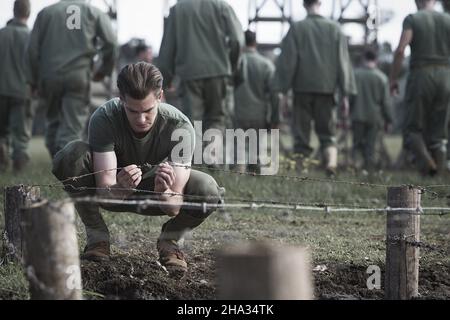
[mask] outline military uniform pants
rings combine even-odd
[[[334,95],[330,94],[318,94],[296,93],[294,99],[293,116],[294,152],[299,153],[307,157],[311,155],[313,149],[310,145],[311,128],[313,121],[315,130],[320,142],[320,146],[323,151],[328,147],[336,145],[336,120]]]
[[[234,157],[233,162],[238,170],[243,172],[247,167],[250,171],[258,173],[260,172],[261,164],[266,164],[267,159],[261,159],[262,152],[259,147],[260,142],[259,129],[267,129],[267,124],[259,121],[246,121],[236,120],[235,125],[235,129],[242,129],[245,133],[249,130],[256,133],[255,137],[251,134],[248,135],[249,138],[245,138],[244,141],[236,141],[237,139],[235,137],[234,152]],[[268,150],[265,150],[263,154],[268,155]]]
[[[425,67],[412,70],[409,76],[405,96],[406,110],[407,108],[405,131],[406,138],[408,141],[411,134],[419,134],[423,137],[426,147],[430,150],[436,149],[445,152],[447,140],[448,130],[447,126],[450,103],[450,68],[437,66],[435,67]]]
[[[28,147],[31,136],[32,112],[30,100],[12,97],[0,96],[0,144],[9,145],[9,141],[11,141],[12,155],[13,160],[29,159]]]
[[[353,149],[356,156],[357,151],[362,154],[364,161],[364,167],[369,170],[374,169],[375,165],[375,147],[378,135],[380,131],[380,126],[377,124],[365,122],[354,121],[352,124],[353,140]]]
[[[196,148],[204,148],[208,145],[213,152],[209,152],[203,153],[203,163],[218,165],[224,164],[226,156],[223,146],[224,144],[221,138],[226,127],[229,121],[230,103],[233,99],[226,97],[230,92],[228,85],[228,77],[214,77],[204,79],[184,81],[181,86],[181,96],[183,108],[192,122],[201,121],[202,127],[202,132],[196,132],[196,141],[203,141],[203,136],[199,136],[209,129],[216,129],[220,131],[221,136],[204,142],[204,145],[197,143]]]
[[[203,121],[203,131],[212,128],[223,129],[226,127],[227,119],[227,105],[228,101],[227,97],[228,89],[228,81],[227,77],[215,77],[203,79],[183,81],[181,91],[182,89],[181,95],[183,106],[187,116],[193,121]]]
[[[78,203],[76,209],[86,229],[88,244],[104,241],[109,241],[109,232],[100,212],[100,206],[109,211],[120,212],[131,212],[144,215],[156,216],[167,215],[158,207],[141,208],[135,205],[102,205]],[[93,169],[92,155],[88,144],[81,141],[73,141],[58,152],[53,160],[53,174],[61,181],[71,177],[92,173]],[[208,203],[217,204],[220,200],[220,190],[215,180],[208,174],[191,169],[190,177],[185,188],[185,201],[200,203]],[[182,208],[177,216],[169,220],[165,227],[163,236],[175,240],[180,240],[185,232],[199,226],[215,209],[201,210]],[[95,190],[80,191],[80,187],[96,188],[94,175],[86,177],[65,183],[66,189],[72,197],[87,196],[95,196]],[[154,191],[154,176],[149,176],[140,183],[137,189]],[[137,193],[132,194],[129,198],[138,197],[152,197],[147,193]]]
[[[47,104],[46,131],[45,137],[46,145],[52,157],[69,142],[78,139],[82,139],[84,129],[89,113],[90,77],[90,71],[80,70],[49,79],[43,80],[40,87],[40,91],[43,99]]]

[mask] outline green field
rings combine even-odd
[[[190,270],[186,277],[179,281],[168,278],[156,262],[157,258],[155,245],[164,217],[147,217],[125,213],[106,213],[105,217],[112,235],[113,260],[107,264],[88,262],[82,264],[83,287],[87,299],[215,299],[217,290],[216,283],[215,251],[225,245],[236,241],[269,240],[277,243],[309,247],[313,266],[325,265],[327,270],[314,272],[315,297],[321,299],[383,299],[383,290],[368,290],[366,286],[368,265],[378,265],[384,272],[386,215],[382,213],[334,213],[263,209],[259,210],[240,210],[215,213],[203,224],[187,237],[184,246]],[[212,173],[220,184],[226,188],[226,199],[238,198],[252,200],[278,201],[311,204],[319,203],[340,206],[382,208],[386,206],[386,188],[327,182],[301,181],[271,177],[252,177],[220,172]],[[450,231],[450,215],[431,215],[421,217],[421,240],[440,250],[421,249],[419,291],[421,299],[450,299],[450,261],[449,257]],[[23,174],[15,176],[10,173],[0,175],[0,183],[3,187],[20,184],[31,185],[57,182],[50,173],[50,159],[40,138],[32,140],[32,164]],[[437,178],[424,178],[413,172],[384,172],[371,177],[360,176],[350,170],[339,174],[338,180],[367,182],[388,185],[401,185],[410,184],[424,186],[450,183],[450,176]],[[0,299],[28,299],[26,279],[20,266],[11,263],[0,266]],[[423,195],[422,206],[448,206],[447,201],[450,194],[450,187],[433,188]],[[52,199],[60,199],[66,196],[59,188],[41,188],[42,196]],[[398,153],[399,139],[389,139],[388,148],[393,156]],[[284,160],[281,174],[296,175],[295,171],[290,168],[290,161]],[[80,248],[84,245],[84,230],[78,220]],[[308,173],[308,177],[325,178],[320,171],[313,169]],[[3,230],[3,210],[0,219],[0,226]]]

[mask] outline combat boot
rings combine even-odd
[[[328,177],[331,178],[335,178],[337,174],[337,170],[338,154],[337,148],[335,146],[331,146],[324,149],[324,153],[325,171]]]
[[[159,257],[159,261],[168,271],[170,276],[174,278],[181,279],[187,271],[187,263],[185,259],[184,255],[178,245],[178,241],[164,237],[164,230],[168,222],[166,222],[162,227],[162,232],[160,236],[157,241],[157,249]]]
[[[10,162],[8,151],[8,147],[7,144],[3,143],[0,143],[0,172],[4,172],[8,169]]]
[[[14,159],[13,162],[13,170],[16,174],[24,170],[29,162],[29,159],[25,157],[19,157],[21,158]]]
[[[421,134],[414,133],[409,135],[409,140],[411,149],[416,156],[419,163],[419,167],[422,173],[426,175],[430,175],[432,176],[436,174],[438,170],[437,164],[429,152],[426,146],[423,138]]]
[[[81,255],[81,259],[84,260],[94,261],[98,262],[109,261],[111,253],[110,252],[110,243],[106,241],[101,241],[99,242],[87,245],[84,250],[83,254]]]
[[[447,154],[446,150],[443,150],[439,148],[435,148],[431,150],[431,154],[436,164],[438,174],[439,173],[440,174],[445,172],[446,166]]]

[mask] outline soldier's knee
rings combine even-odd
[[[91,158],[91,153],[90,149],[89,144],[85,142],[80,140],[76,140],[69,143],[61,150],[57,152],[52,162],[52,173],[61,181],[65,180],[69,178],[88,173],[90,170],[89,166]]]
[[[197,171],[191,171],[191,177],[188,183],[185,194],[186,196],[186,201],[199,203],[212,204],[218,204],[221,198],[220,189],[217,183],[213,177],[205,173]],[[207,208],[204,210],[195,210],[195,215],[199,217],[204,218],[208,217],[208,216],[217,209],[213,208]],[[188,196],[192,196],[191,198]]]
[[[219,189],[218,185],[214,178],[206,173],[203,173],[196,178],[193,182],[196,184],[194,193],[199,201],[211,203],[216,203],[220,200]]]

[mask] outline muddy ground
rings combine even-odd
[[[214,253],[199,251],[187,258],[190,268],[185,277],[180,280],[172,279],[157,261],[156,253],[133,252],[132,254],[114,256],[109,263],[82,262],[82,275],[84,288],[86,292],[85,297],[89,299],[144,299],[148,300],[159,299],[184,299],[188,300],[205,299],[218,299],[218,289],[215,282],[216,276],[215,272]],[[384,294],[383,290],[368,290],[366,284],[367,279],[366,266],[346,265],[328,262],[326,271],[314,273],[315,296],[317,299],[334,300],[383,299]],[[420,273],[419,291],[421,299],[450,299],[450,266],[437,265],[432,268],[428,267],[421,268]]]

